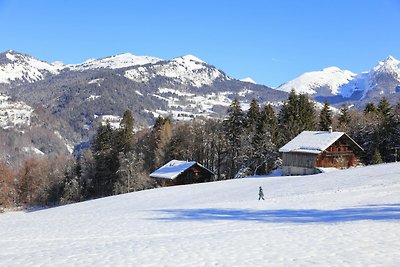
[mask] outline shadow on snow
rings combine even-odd
[[[258,210],[236,209],[178,209],[158,210],[156,211],[167,215],[167,217],[159,218],[153,220],[168,221],[216,221],[220,220],[233,221],[250,221],[272,223],[322,223],[343,222],[369,220],[375,221],[392,220],[400,220],[400,204],[385,204],[383,205],[372,205],[356,208],[352,208],[332,210],[303,209],[301,210],[284,209],[276,210]]]

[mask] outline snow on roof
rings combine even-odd
[[[187,161],[172,160],[149,175],[151,176],[149,177],[168,179],[174,179],[177,177],[186,170],[193,166],[193,165],[197,164],[203,168],[210,171],[200,164],[194,161],[187,162]]]
[[[343,132],[316,131],[304,131],[298,135],[293,139],[285,145],[279,149],[279,152],[294,152],[305,153],[318,154],[326,149],[341,137],[344,135],[348,136]],[[350,138],[354,143],[354,141]]]

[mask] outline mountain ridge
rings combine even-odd
[[[366,71],[356,74],[348,70],[343,70],[337,67],[329,67],[319,71],[307,72],[279,86],[275,89],[288,92],[293,89],[299,93],[304,93],[308,94],[316,100],[320,101],[324,98],[328,99],[330,103],[355,102],[360,106],[366,102],[373,102],[384,95],[391,99],[392,102],[398,101],[400,97],[399,93],[400,89],[400,61],[392,56],[388,56],[385,60],[379,61],[377,65]]]

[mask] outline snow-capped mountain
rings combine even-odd
[[[21,83],[24,82],[32,83],[33,82],[44,79],[47,75],[52,74],[58,74],[60,70],[60,66],[50,64],[46,62],[38,60],[28,55],[23,54],[19,53],[10,50],[0,54],[0,84],[9,84],[13,82]]]
[[[289,92],[293,89],[298,93],[313,95],[319,93],[319,95],[324,88],[324,93],[328,95],[337,95],[340,91],[340,87],[348,83],[357,75],[347,70],[342,70],[336,67],[330,67],[324,69],[320,71],[309,72],[305,73],[294,79],[276,88],[283,91]]]
[[[118,127],[120,116],[128,109],[134,113],[135,127],[139,128],[151,126],[157,116],[170,116],[177,120],[190,120],[197,117],[208,118],[225,116],[227,108],[235,97],[241,101],[245,110],[255,97],[261,104],[268,103],[277,105],[287,98],[287,93],[247,81],[244,82],[230,77],[221,70],[192,55],[187,55],[167,60],[151,57],[136,56],[128,53],[97,59],[88,60],[82,63],[65,65],[61,62],[47,63],[23,54],[10,51],[0,54],[0,92],[31,107],[35,107],[30,118],[31,124],[23,128],[27,141],[24,147],[34,147],[47,154],[57,148],[70,149],[71,145],[89,140],[96,130],[98,125],[106,120],[114,122],[113,126]],[[36,145],[48,139],[50,135],[53,140],[51,148]],[[12,154],[12,146],[0,152],[0,158]],[[14,125],[9,117],[12,112],[8,112],[3,124]],[[28,140],[34,140],[31,135],[41,139],[34,144]],[[0,128],[0,134],[4,133],[5,129]],[[44,114],[38,115],[38,110]],[[8,132],[6,136],[11,136]]]
[[[100,59],[89,59],[82,63],[76,64],[70,64],[65,66],[65,67],[75,71],[81,71],[93,69],[98,69],[102,68],[115,69],[135,66],[140,65],[145,65],[151,63],[155,63],[162,60],[154,57],[142,56],[137,56],[130,53],[123,53],[125,54],[120,54]]]
[[[158,76],[170,78],[181,83],[197,87],[200,87],[206,85],[212,85],[215,80],[219,78],[230,80],[231,78],[225,75],[225,74],[214,67],[209,65],[205,62],[192,55],[187,55],[167,61],[163,61],[158,63],[125,71],[125,77],[136,82],[146,82]]]
[[[373,101],[385,95],[393,100],[399,99],[400,85],[400,61],[391,56],[385,60],[380,62],[370,70],[359,74],[355,74],[347,70],[342,70],[336,67],[331,67],[318,71],[305,73],[294,79],[278,87],[277,89],[288,92],[294,89],[296,92],[308,94],[318,100],[326,97],[334,102],[353,101]]]

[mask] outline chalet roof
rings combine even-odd
[[[361,150],[363,150],[356,142],[345,133],[343,132],[316,131],[304,131],[298,135],[293,139],[285,145],[279,149],[279,152],[294,152],[303,153],[318,154],[325,150],[330,146],[336,141],[343,136],[346,136],[351,142],[355,144],[355,146]]]
[[[180,175],[182,173],[188,169],[195,165],[197,165],[204,169],[213,174],[213,172],[212,172],[200,164],[195,161],[189,161],[191,162],[186,161],[172,160],[166,164],[153,172],[149,176],[155,178],[170,179],[174,179]]]

